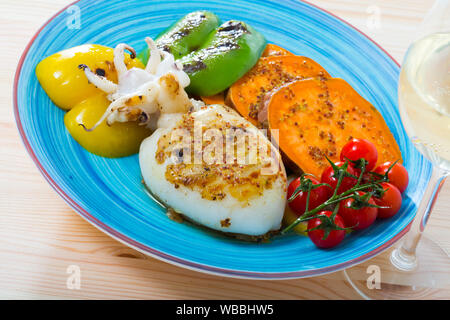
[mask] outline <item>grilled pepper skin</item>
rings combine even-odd
[[[209,35],[204,44],[197,50],[183,57],[179,61],[182,63],[184,71],[189,75],[191,82],[186,91],[192,95],[201,96],[209,96],[214,95],[224,90],[240,78],[255,65],[264,50],[266,43],[264,36],[247,24],[243,22],[231,20],[226,22]]]
[[[37,66],[35,71],[38,79],[42,87],[53,102],[62,109],[69,110],[80,102],[93,95],[102,92],[88,81],[83,71],[77,67],[81,64],[85,64],[93,71],[117,83],[117,76],[113,61],[114,53],[112,48],[100,45],[90,44],[86,44],[55,53],[41,61]],[[144,68],[143,64],[136,59],[131,59],[130,55],[126,52],[125,59],[125,63],[129,68],[134,67]]]
[[[214,13],[207,11],[196,11],[188,14],[176,22],[171,26],[160,34],[155,40],[156,44],[159,49],[169,52],[177,59],[181,58],[202,45],[208,35],[220,25],[220,19]],[[139,53],[138,57],[145,65],[149,58],[149,53],[147,47]]]

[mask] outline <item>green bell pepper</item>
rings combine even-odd
[[[198,49],[202,45],[209,34],[219,26],[220,20],[215,14],[207,11],[196,11],[188,14],[179,20],[159,35],[155,40],[157,47],[172,54],[176,60],[178,59],[194,50]],[[149,50],[146,48],[138,54],[139,60],[146,64],[149,58]]]
[[[266,43],[264,36],[247,24],[243,22],[231,20],[226,22],[209,35],[204,44],[197,50],[179,59],[183,66],[184,71],[189,75],[191,82],[186,91],[191,94],[199,96],[210,96],[218,93],[226,89],[245,74],[249,70],[254,66],[260,57],[265,47]]]

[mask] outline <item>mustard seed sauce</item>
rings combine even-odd
[[[256,139],[256,128],[244,121],[230,121],[220,113],[213,111],[217,113],[201,123],[202,135],[194,135],[194,117],[192,113],[187,113],[175,128],[188,133],[189,141],[182,143],[180,138],[173,139],[171,135],[167,134],[160,137],[155,158],[158,163],[163,164],[166,160],[171,159],[166,168],[165,176],[167,180],[173,184],[175,189],[182,186],[199,192],[204,199],[218,201],[230,196],[238,200],[243,207],[248,206],[251,199],[261,196],[265,190],[271,189],[275,181],[280,177],[286,182],[284,170],[280,168],[272,174],[262,174],[262,169],[270,166],[270,154],[273,147],[268,140],[260,138]],[[216,129],[222,135],[208,140],[206,136],[209,129]],[[242,163],[241,159],[246,159],[245,163]],[[263,142],[266,147],[260,147]],[[198,141],[193,140],[199,136]],[[245,143],[242,137],[246,137]]]
[[[327,158],[334,162],[339,160],[339,150],[350,140],[355,137],[366,139],[375,144],[378,150],[379,162],[401,160],[401,154],[386,124],[376,108],[363,98],[342,79],[332,79],[318,78],[295,82],[282,88],[272,96],[271,103],[284,104],[285,108],[277,109],[286,111],[277,113],[275,108],[273,114],[272,127],[280,130],[280,137],[289,131],[290,139],[287,143],[293,147],[288,149],[289,157],[304,165],[307,172],[318,175],[329,166]],[[298,95],[291,96],[290,91],[295,90]]]
[[[257,120],[259,111],[261,110],[266,95],[270,95],[273,90],[291,82],[308,78],[319,78],[328,77],[327,72],[312,60],[305,57],[274,57],[261,58],[259,61],[238,83],[246,88],[239,91],[237,99],[241,103],[249,103],[248,108],[248,115],[244,115],[252,119]],[[294,93],[286,91],[286,99],[290,94],[294,97]]]

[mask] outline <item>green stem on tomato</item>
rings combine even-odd
[[[344,175],[342,171],[340,171],[339,174],[338,181],[335,189],[333,193],[332,198],[336,196],[338,191],[338,189],[341,184],[344,177]]]
[[[364,161],[361,169],[361,172],[358,178],[357,183],[355,187],[358,187],[360,184],[362,180],[363,176],[365,172],[366,166]]]
[[[361,185],[362,177],[365,170],[365,165],[361,169],[361,173],[359,177],[356,185],[352,188],[337,195],[337,191],[342,183],[343,178],[343,174],[341,172],[339,175],[338,181],[332,196],[326,201],[322,204],[312,210],[308,210],[310,191],[311,193],[311,188],[308,189],[307,202],[305,213],[298,218],[288,226],[281,231],[281,234],[284,234],[296,227],[299,223],[307,221],[315,218],[317,213],[321,211],[326,207],[332,204],[338,203],[344,200],[352,197],[355,192],[372,188],[377,184],[384,180],[379,180]]]
[[[307,212],[309,208],[309,204],[311,191],[311,185],[309,185],[308,188],[307,192],[308,192],[306,201],[305,212]]]

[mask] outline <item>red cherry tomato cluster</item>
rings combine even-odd
[[[334,174],[334,170],[333,166],[329,166],[328,168],[323,171],[321,178],[321,182],[329,184],[333,190],[337,187],[338,178]],[[356,185],[357,179],[351,176],[347,176],[342,179],[342,183],[338,189],[338,193],[344,192],[350,189]],[[352,166],[348,166],[346,170],[349,174],[356,177],[357,172]],[[333,164],[338,167],[342,167],[345,163],[341,161]]]
[[[373,224],[377,218],[382,219],[394,216],[400,209],[402,202],[402,193],[406,190],[409,180],[407,171],[401,164],[388,162],[375,167],[378,160],[378,153],[376,147],[369,141],[362,139],[352,139],[342,148],[339,162],[333,163],[323,171],[320,181],[309,175],[304,175],[292,181],[288,188],[288,204],[294,213],[308,221],[308,236],[315,245],[321,248],[330,248],[339,244],[345,238],[345,229],[362,230]],[[320,206],[324,207],[317,209],[317,213],[310,212]]]
[[[318,187],[311,190],[310,193],[309,204],[308,209],[310,210],[314,209],[323,203],[330,198],[331,194],[331,189],[328,187],[323,185]],[[298,195],[291,201],[289,203],[290,208],[299,216],[305,213],[306,207],[307,197],[308,191],[299,191]],[[289,184],[287,192],[288,194],[288,200],[292,197],[296,189],[300,186],[302,178],[298,177]],[[311,176],[307,178],[311,180],[313,187],[318,185],[321,183],[315,178]]]

